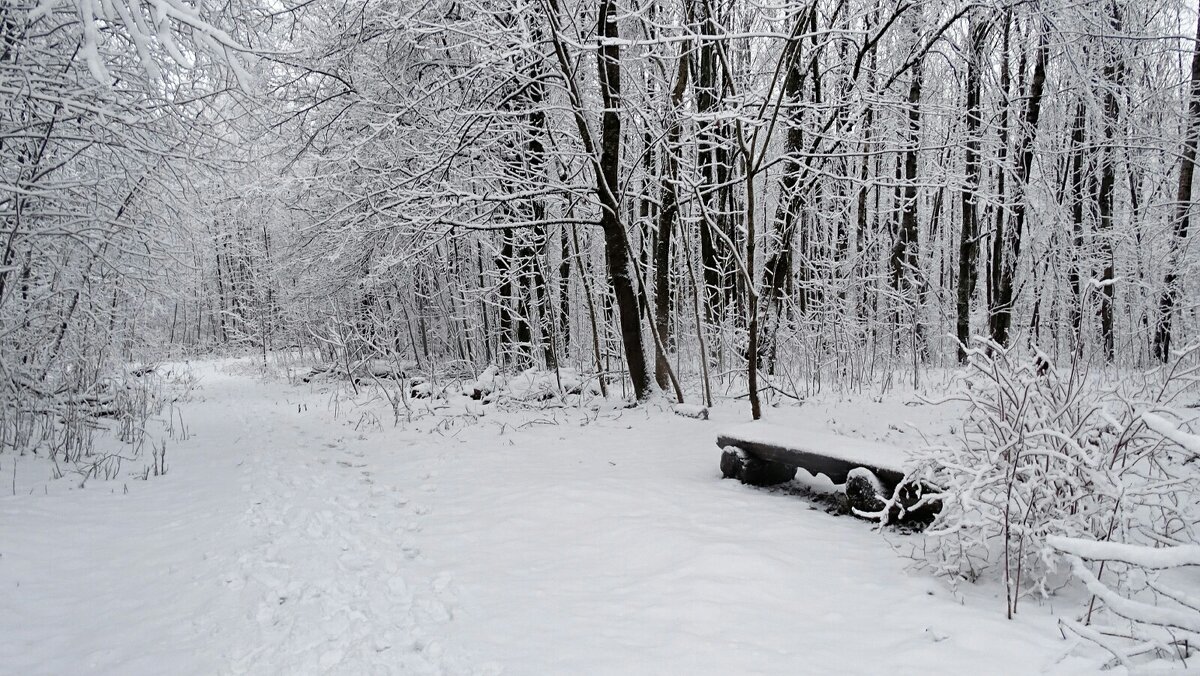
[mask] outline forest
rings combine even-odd
[[[34,396],[52,380],[86,392],[104,359],[154,349],[193,351],[234,347],[319,349],[331,361],[394,357],[428,364],[552,368],[566,365],[616,376],[636,398],[737,377],[754,394],[758,373],[782,378],[790,395],[822,382],[855,385],[887,369],[952,365],[976,336],[1045,353],[1049,359],[1148,367],[1194,329],[1187,256],[1200,74],[1190,8],[1167,2],[1012,3],[812,2],[774,6],[745,2],[652,3],[647,6],[396,2],[196,5],[162,2],[8,3],[4,10],[4,261],[0,277],[8,397]]]
[[[1200,11],[1188,0],[21,0],[1,0],[0,36],[0,491],[14,498],[0,515],[0,583],[6,538],[45,551],[19,498],[53,493],[42,484],[117,485],[132,471],[145,482],[201,460],[184,458],[197,392],[230,408],[197,413],[195,421],[240,415],[230,369],[300,414],[323,407],[327,425],[366,427],[442,434],[502,410],[512,423],[470,443],[484,446],[548,417],[587,425],[645,413],[648,457],[688,418],[779,421],[883,439],[912,450],[905,480],[936,489],[937,520],[893,546],[955,591],[977,582],[1001,598],[1005,617],[1073,588],[1086,612],[1037,631],[1090,647],[1050,668],[1112,666],[1186,664],[1200,635],[1197,595],[1200,437],[1193,434],[1200,360],[1200,260],[1190,245],[1200,124]],[[571,664],[496,658],[519,672],[607,672],[630,666],[587,653]],[[477,673],[468,656],[384,664],[383,673]],[[296,657],[299,672],[363,673],[364,664],[327,651]],[[685,428],[693,453],[668,458],[717,470],[709,428]],[[867,559],[881,557],[870,524],[836,521]],[[742,492],[689,487],[690,504],[702,512]],[[767,521],[790,504],[767,490],[752,510]],[[247,652],[249,672],[287,673],[289,665]],[[699,672],[729,673],[749,667],[716,661]],[[92,667],[124,674],[129,663]]]

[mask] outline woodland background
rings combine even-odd
[[[919,2],[882,0],[619,2],[229,2],[9,1],[0,10],[0,199],[4,250],[0,278],[0,383],[8,419],[32,398],[51,405],[88,396],[112,362],[235,347],[313,349],[350,370],[376,359],[476,375],[493,363],[505,369],[575,367],[642,399],[660,387],[709,399],[715,387],[748,395],[758,416],[760,390],[795,397],[820,386],[860,386],[890,373],[953,364],[974,335],[1043,354],[1048,362],[1151,366],[1194,329],[1195,290],[1189,241],[1200,82],[1194,8],[1175,2]]]
[[[167,444],[191,437],[178,408],[194,384],[180,362],[199,357],[220,401],[198,407],[229,467],[251,457],[283,509],[273,523],[290,523],[293,503],[317,497],[334,469],[309,462],[345,440],[307,448],[364,386],[389,404],[395,427],[415,422],[411,398],[426,399],[434,431],[530,408],[585,425],[659,396],[706,406],[725,398],[759,419],[765,404],[802,403],[777,417],[833,427],[806,403],[834,391],[850,420],[871,416],[867,399],[931,434],[909,450],[906,480],[942,511],[912,543],[912,557],[952,582],[996,581],[1010,619],[1022,600],[1087,589],[1086,612],[1060,621],[1057,633],[1099,645],[1125,667],[1144,657],[1187,660],[1200,638],[1200,603],[1195,596],[1200,438],[1192,433],[1199,369],[1196,256],[1190,244],[1200,108],[1200,15],[1178,0],[780,0],[425,0],[3,0],[0,18],[0,442],[26,562],[46,556],[37,514],[17,504],[17,459],[35,455],[57,480],[126,479],[121,463],[144,462],[140,480],[167,473]],[[262,376],[332,377],[331,410],[295,422],[328,393],[236,382],[220,366],[229,355],[253,355]],[[656,437],[659,474],[633,476],[650,493],[698,461],[678,440],[712,436],[672,417]],[[677,530],[704,540],[694,514],[707,513],[740,537],[753,530],[730,509],[712,510],[716,465],[699,472]],[[484,480],[448,484],[471,495],[498,475],[485,462],[524,467],[493,448],[514,414],[464,462]],[[945,431],[913,412],[933,375],[951,401]],[[627,524],[646,518],[637,484],[612,484],[597,510],[625,500]],[[242,430],[297,461],[285,472],[240,446]],[[405,437],[405,456],[387,445],[382,464],[411,462],[445,449]],[[291,563],[307,562],[330,541],[316,520]],[[565,435],[519,453],[563,461]],[[246,510],[252,542],[274,541],[253,503]],[[357,515],[360,485],[342,483],[345,516]],[[250,580],[277,563],[273,555],[241,564]],[[776,562],[773,542],[747,542],[752,556]],[[267,584],[263,606],[274,612],[288,595]],[[281,657],[314,663],[282,639],[273,644]],[[903,508],[898,489],[875,519]],[[580,459],[567,475],[592,488]],[[391,529],[360,540],[394,546]],[[366,658],[389,660],[375,644],[361,644]],[[361,452],[331,467],[363,468]],[[675,411],[706,418],[708,408],[683,406]],[[484,523],[509,545],[525,541]],[[21,603],[44,606],[35,586]],[[808,564],[841,568],[840,557]],[[191,466],[201,478],[208,454]]]

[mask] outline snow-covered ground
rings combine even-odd
[[[717,408],[710,422],[674,416],[667,405],[595,411],[560,409],[490,412],[472,403],[393,428],[386,406],[357,407],[328,388],[259,379],[226,363],[196,365],[201,387],[180,411],[190,438],[169,443],[166,476],[110,481],[47,480],[46,468],[27,458],[15,467],[15,495],[0,496],[0,672],[8,674],[374,674],[735,674],[945,674],[1092,673],[1098,656],[1061,639],[1048,603],[1027,602],[1017,620],[1006,621],[998,588],[964,586],[954,592],[902,556],[920,537],[874,532],[866,522],[830,515],[789,491],[758,490],[720,479],[716,431],[745,417],[744,405]],[[907,422],[934,436],[957,425],[956,411],[894,396],[822,400],[769,411],[772,422],[908,446],[921,442]],[[0,485],[9,488],[12,457],[0,457]],[[1063,612],[1074,613],[1073,601],[1058,600]]]

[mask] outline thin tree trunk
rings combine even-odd
[[[1170,358],[1174,317],[1181,293],[1180,282],[1183,264],[1182,258],[1188,238],[1192,201],[1193,174],[1196,160],[1198,139],[1200,135],[1200,17],[1198,17],[1197,30],[1191,67],[1188,114],[1181,162],[1167,271],[1164,280],[1164,290],[1160,298],[1158,318],[1153,344],[1153,353],[1156,359],[1165,362]]]
[[[694,91],[696,112],[701,119],[697,122],[697,162],[701,177],[700,195],[704,202],[703,213],[715,215],[712,219],[705,218],[700,223],[700,264],[703,281],[705,319],[710,324],[716,323],[721,297],[721,266],[717,255],[716,239],[710,229],[721,226],[717,216],[718,203],[716,135],[713,131],[714,123],[707,117],[713,114],[717,104],[718,68],[717,46],[714,42],[717,27],[708,3],[703,0],[691,0],[689,7],[700,38]]]
[[[1046,65],[1049,51],[1048,26],[1042,25],[1039,34],[1039,40],[1032,79],[1023,122],[1023,128],[1019,136],[1017,163],[1015,167],[1014,183],[1019,193],[1012,206],[1012,231],[1007,240],[998,233],[994,246],[998,248],[993,256],[994,266],[993,274],[997,275],[995,303],[991,309],[992,329],[992,340],[1003,347],[1008,345],[1015,295],[1014,280],[1019,263],[1023,238],[1023,232],[1028,210],[1028,193],[1027,186],[1032,168],[1046,74]]]
[[[564,359],[570,359],[570,334],[571,330],[570,313],[570,252],[569,237],[565,226],[560,232],[560,259],[558,271],[558,314],[561,354]]]
[[[615,0],[600,0],[597,31],[602,40],[597,60],[599,81],[604,110],[601,116],[599,167],[597,174],[597,191],[601,206],[600,224],[604,234],[607,265],[618,311],[623,345],[635,396],[641,401],[650,396],[652,389],[645,358],[636,292],[633,281],[628,240],[620,219],[619,184],[621,140],[621,106],[619,33]]]
[[[791,275],[794,252],[794,234],[804,206],[804,197],[801,193],[800,183],[802,170],[799,158],[804,144],[800,113],[788,115],[785,122],[787,126],[783,149],[783,167],[779,181],[779,196],[771,239],[775,242],[775,249],[765,259],[762,286],[766,296],[761,302],[766,334],[767,371],[774,373],[775,338],[781,318],[785,288]],[[788,64],[783,85],[783,99],[791,106],[798,106],[807,69],[800,59],[802,39],[794,38],[788,43],[783,58]],[[808,11],[797,16],[796,21],[806,24],[812,22],[815,33],[815,3]],[[799,34],[803,32],[798,26],[792,33]],[[801,294],[805,294],[806,288],[801,288]]]
[[[608,398],[608,393],[605,379],[606,375],[600,344],[600,337],[593,296],[587,272],[583,266],[577,232],[572,228],[571,233],[571,240],[574,246],[573,257],[576,263],[583,290],[585,303],[588,313],[592,338],[593,354],[597,376],[602,396]]]
[[[920,287],[924,282],[920,267],[917,172],[921,125],[920,106],[922,85],[920,64],[914,67],[908,97],[908,148],[905,153],[902,182],[898,188],[902,196],[900,225],[891,258],[893,288],[905,298],[910,310],[914,345],[924,355],[924,331],[921,319]]]
[[[1084,244],[1085,204],[1084,194],[1087,181],[1085,174],[1086,110],[1082,96],[1077,104],[1072,128],[1069,196],[1071,200],[1072,246],[1071,260],[1068,269],[1068,281],[1074,296],[1074,301],[1069,312],[1072,330],[1072,348],[1078,350],[1082,342],[1082,309],[1084,301],[1084,289],[1081,271],[1085,259]]]
[[[1101,267],[1100,276],[1102,300],[1100,311],[1102,340],[1106,359],[1111,362],[1115,355],[1114,315],[1115,293],[1115,266],[1113,240],[1114,200],[1117,149],[1114,144],[1119,114],[1117,91],[1123,84],[1123,64],[1119,54],[1104,54],[1105,62],[1103,73],[1104,87],[1103,98],[1103,141],[1099,187],[1096,198],[1097,204],[1097,226]],[[1120,34],[1122,23],[1119,5],[1114,2],[1111,6],[1110,24],[1115,34]]]
[[[679,211],[678,204],[677,183],[679,171],[678,149],[681,130],[680,120],[672,116],[667,134],[663,156],[664,170],[661,182],[661,207],[659,211],[655,255],[655,298],[654,319],[657,333],[655,375],[659,387],[665,390],[669,385],[669,365],[666,352],[670,344],[671,335],[670,318],[671,299],[670,290],[670,258],[672,235]],[[686,43],[681,43],[676,79],[671,95],[672,114],[677,116],[681,109],[687,85],[689,65],[689,49]]]
[[[961,196],[962,225],[960,230],[956,333],[959,344],[958,358],[961,363],[966,363],[970,336],[971,301],[976,285],[976,271],[978,251],[978,226],[977,205],[981,171],[979,153],[982,120],[980,110],[981,79],[986,41],[990,26],[986,19],[981,20],[977,11],[970,16],[970,51],[968,55],[965,112],[966,135],[964,159],[965,171],[965,182]]]

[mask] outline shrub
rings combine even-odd
[[[951,579],[999,578],[1005,585],[1006,614],[1013,616],[1021,598],[1031,594],[1046,595],[1069,580],[1068,566],[1049,539],[1055,536],[1136,543],[1172,542],[1191,535],[1195,522],[1195,494],[1181,476],[1193,473],[1178,443],[1163,444],[1164,436],[1146,427],[1144,413],[1169,411],[1168,404],[1193,385],[1192,349],[1181,355],[1171,368],[1106,388],[1077,360],[1060,370],[1041,354],[1023,355],[984,341],[969,351],[970,371],[958,396],[970,404],[962,430],[953,442],[921,450],[909,478],[934,486],[943,508],[926,533],[923,561]]]

